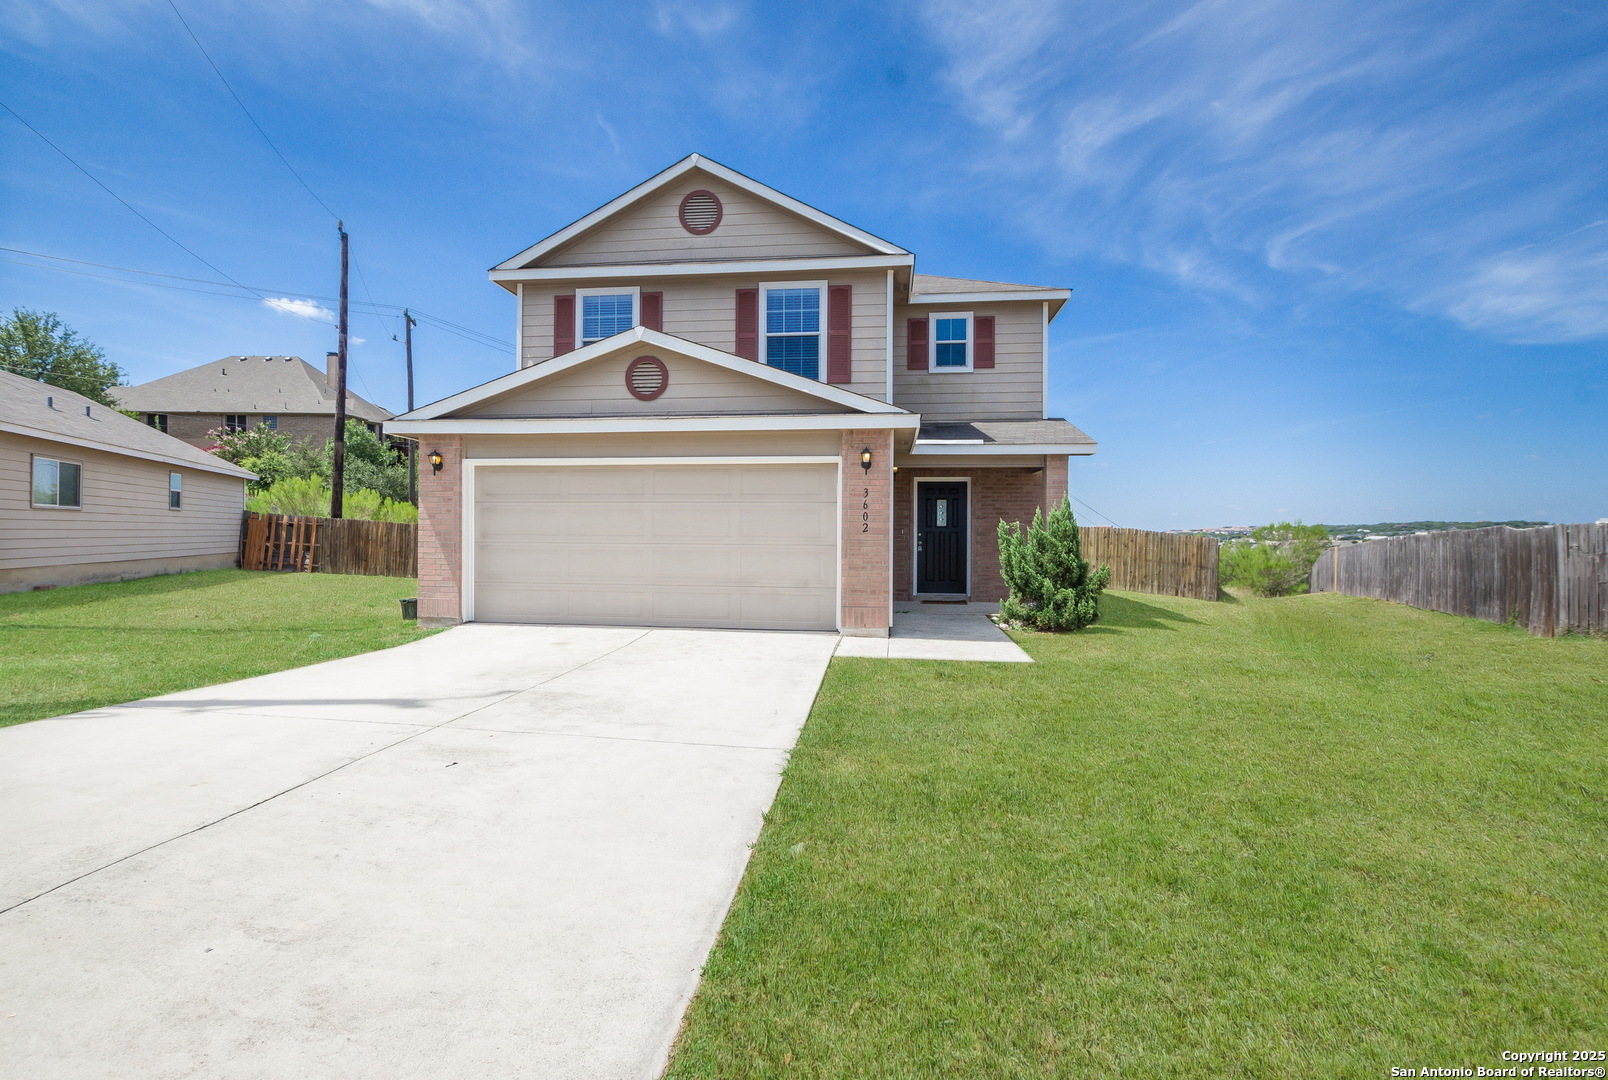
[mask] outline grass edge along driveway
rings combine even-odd
[[[398,600],[417,593],[414,579],[216,570],[0,595],[0,727],[278,671],[398,645],[430,633],[401,618]]]
[[[1502,1051],[1608,1048],[1608,641],[1533,638],[1510,628],[1339,595],[1218,603],[1108,593],[1105,621],[1085,634],[1018,637],[1039,663],[1029,666],[837,659],[829,672],[684,1027],[669,1078],[822,1077],[1378,1077],[1397,1067],[1502,1065]]]

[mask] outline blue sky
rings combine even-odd
[[[1434,518],[1587,521],[1608,515],[1608,12],[1597,0],[1451,3],[1385,0],[1078,3],[1029,2],[548,4],[490,0],[174,0],[237,93],[318,196],[347,220],[360,272],[352,296],[418,309],[508,344],[499,347],[426,323],[416,337],[421,403],[501,374],[512,365],[513,303],[484,270],[690,152],[701,152],[914,251],[923,272],[1065,286],[1076,292],[1053,328],[1052,411],[1098,437],[1102,453],[1073,465],[1072,484],[1087,521],[1172,529],[1293,517],[1332,522]],[[267,148],[163,0],[0,0],[0,99],[202,260],[281,304],[153,286],[107,270],[0,252],[0,304],[59,312],[141,382],[228,354],[298,354],[316,361],[335,339],[318,306],[336,291],[335,222]],[[219,276],[124,208],[15,120],[0,112],[0,246],[202,280]],[[395,410],[405,402],[397,318],[362,314],[353,317],[354,389]]]

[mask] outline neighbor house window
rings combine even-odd
[[[37,507],[81,508],[81,464],[35,456],[32,461],[32,504]]]
[[[182,497],[182,474],[177,472],[169,472],[169,509],[176,510],[181,509]]]
[[[826,287],[824,282],[799,282],[760,285],[764,330],[764,360],[769,365],[811,379],[819,379],[822,350],[822,298]]]
[[[954,313],[935,313],[931,316],[932,334],[932,366],[934,370],[970,370],[972,365],[972,334],[973,320],[970,312]]]
[[[263,415],[261,423],[271,430],[277,430],[279,417],[276,415]]]
[[[164,433],[168,433],[168,426],[169,418],[167,414],[148,413],[146,416],[146,423],[155,429]]]
[[[636,287],[616,288],[576,289],[576,296],[579,307],[580,344],[585,345],[632,329],[638,322],[637,314],[639,291]]]
[[[224,420],[224,429],[230,431],[241,431],[247,429],[247,416],[244,414],[227,414]]]

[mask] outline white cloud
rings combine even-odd
[[[659,0],[654,4],[656,29],[660,34],[671,35],[681,32],[690,33],[706,42],[725,33],[741,19],[744,13],[743,5],[735,3],[688,2],[684,0]]]
[[[940,75],[984,140],[965,169],[931,172],[972,197],[989,185],[1008,224],[1062,257],[1093,255],[1143,266],[1192,286],[1259,302],[1282,290],[1322,285],[1380,293],[1405,308],[1430,311],[1512,340],[1576,340],[1608,333],[1602,290],[1602,229],[1560,247],[1540,241],[1603,216],[1602,192],[1580,178],[1596,175],[1591,139],[1560,136],[1586,121],[1608,75],[1608,62],[1579,51],[1539,73],[1519,54],[1586,29],[1525,21],[1518,6],[1497,3],[1450,16],[1428,12],[1411,0],[1343,0],[1320,6],[1301,0],[1208,0],[1113,7],[1090,0],[978,2],[971,0],[923,0],[921,23],[945,56]]]
[[[336,313],[313,300],[293,298],[263,298],[262,303],[271,309],[293,315],[333,324],[336,320]]]

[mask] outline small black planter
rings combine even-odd
[[[417,598],[406,598],[400,600],[402,618],[406,620],[417,620]]]

